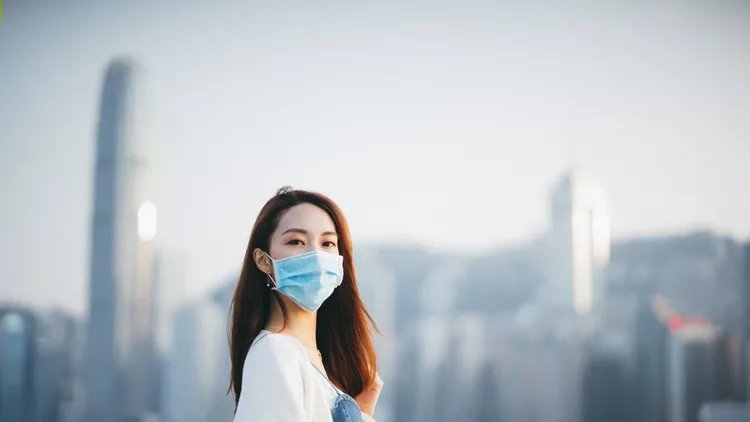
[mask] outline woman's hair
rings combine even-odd
[[[270,254],[269,248],[272,235],[284,213],[293,206],[307,203],[319,207],[327,213],[334,223],[338,237],[339,252],[343,257],[344,274],[342,283],[322,305],[318,311],[316,337],[326,371],[331,381],[344,391],[354,397],[373,381],[376,373],[376,354],[372,343],[373,329],[378,329],[360,298],[355,275],[351,240],[348,225],[339,207],[330,199],[322,194],[283,187],[263,206],[252,229],[239,280],[232,300],[230,336],[231,378],[228,392],[233,390],[236,406],[241,393],[244,362],[248,351],[255,338],[268,322],[273,298],[271,289],[267,285],[267,275],[257,267],[253,257],[253,251],[258,248]],[[286,321],[286,308],[274,290],[283,313]]]

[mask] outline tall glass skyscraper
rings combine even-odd
[[[603,271],[609,263],[610,253],[610,221],[607,209],[604,189],[596,183],[590,175],[580,170],[574,170],[565,176],[553,190],[551,196],[551,221],[549,267],[549,280],[551,284],[549,295],[557,307],[574,310],[577,315],[588,315],[594,307],[600,307],[603,296],[602,291]]]
[[[719,328],[705,321],[686,321],[679,324],[672,324],[667,354],[668,363],[667,394],[667,422],[699,422],[699,410],[704,403],[729,401],[731,392],[728,361],[728,339]]]
[[[150,372],[153,368],[153,347],[150,300],[153,269],[153,249],[152,242],[156,228],[156,210],[148,195],[148,170],[145,147],[143,113],[143,87],[140,68],[132,60],[120,59],[110,63],[106,71],[102,90],[97,134],[95,184],[92,226],[87,366],[88,421],[119,422],[123,419],[147,411],[148,396],[155,393],[149,390]]]
[[[34,339],[36,332],[34,318],[31,313],[20,309],[0,308],[0,421],[7,422],[22,422],[33,421],[35,416],[34,409],[35,402],[33,381],[35,365],[35,346]]]

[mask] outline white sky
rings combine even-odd
[[[615,237],[710,228],[746,241],[750,233],[750,7],[744,2],[636,1],[586,2],[528,2],[522,7],[503,1],[446,1],[312,2],[306,1],[122,2],[6,0],[0,25],[0,299],[83,311],[86,305],[96,117],[102,73],[109,59],[123,53],[137,58],[147,70],[155,201],[160,211],[158,246],[188,258],[186,290],[195,294],[216,284],[240,265],[251,226],[262,203],[284,184],[321,191],[338,201],[349,218],[355,241],[414,241],[445,250],[482,250],[495,245],[519,242],[545,230],[547,191],[561,173],[574,164],[589,169],[606,187]]]

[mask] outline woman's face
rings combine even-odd
[[[304,203],[288,209],[282,216],[276,229],[273,233],[270,240],[269,255],[275,260],[316,250],[339,255],[338,238],[334,222],[324,210],[312,204]]]

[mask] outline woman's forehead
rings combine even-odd
[[[277,235],[291,229],[300,229],[308,231],[314,234],[333,231],[335,232],[335,226],[329,215],[322,209],[314,205],[305,203],[292,207],[283,214],[276,231]]]

